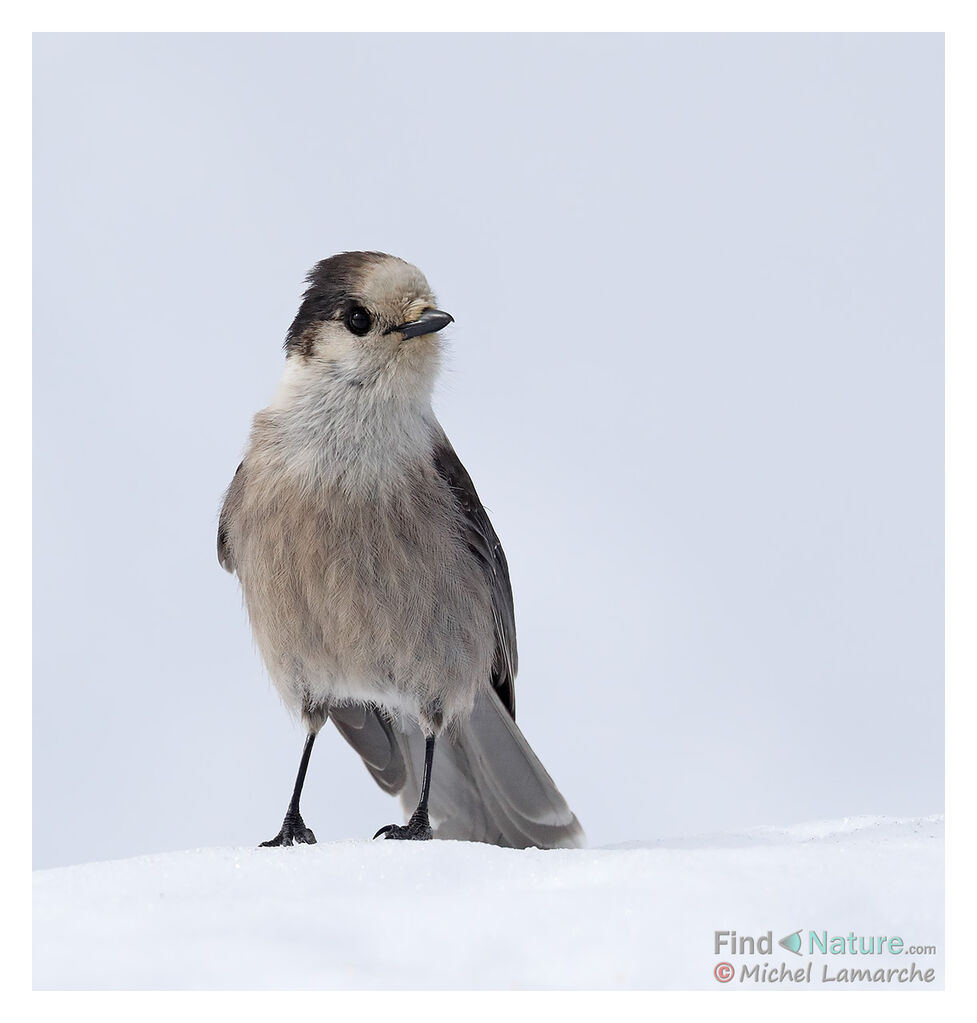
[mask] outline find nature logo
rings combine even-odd
[[[846,934],[831,934],[826,930],[809,930],[799,929],[777,939],[777,946],[797,957],[809,956],[805,964],[758,962],[757,957],[773,957],[774,941],[772,929],[761,935],[739,935],[734,930],[714,931],[714,954],[727,957],[714,966],[713,972],[716,982],[726,985],[738,977],[740,982],[809,984],[815,980],[826,983],[932,984],[937,971],[902,958],[938,955],[937,946],[908,944],[898,935],[857,935],[853,930]],[[820,977],[814,974],[815,959],[826,957],[820,963]],[[735,957],[750,957],[734,967]],[[888,957],[886,964],[879,961],[881,956]]]

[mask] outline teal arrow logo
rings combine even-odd
[[[778,944],[783,948],[797,955],[801,955],[801,931],[799,930],[783,938],[779,939]]]

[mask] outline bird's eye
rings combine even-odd
[[[348,311],[345,318],[345,325],[350,332],[358,336],[362,336],[369,332],[372,325],[372,319],[368,311],[361,306],[355,306]]]

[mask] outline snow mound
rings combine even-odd
[[[906,984],[821,982],[821,968],[909,967],[911,946],[935,946],[937,952],[911,956],[918,968],[935,970],[935,982],[911,985],[931,989],[943,987],[943,817],[907,819],[862,817],[724,835],[582,850],[516,851],[462,842],[348,842],[283,849],[204,849],[34,872],[34,986],[38,989],[430,989],[787,988],[806,984],[740,979],[741,967],[755,962],[795,970],[814,958],[812,987],[910,987]],[[797,956],[778,947],[776,940],[800,928],[836,935],[900,935],[907,948],[902,956]],[[716,955],[715,931],[734,931],[740,936],[773,933],[773,955]],[[713,969],[725,958],[737,969],[733,982],[718,984]]]

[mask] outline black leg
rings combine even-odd
[[[388,825],[382,828],[374,835],[374,839],[382,836],[386,839],[409,840],[430,840],[433,836],[428,813],[428,804],[435,739],[432,734],[426,738],[425,758],[420,797],[416,808],[406,826]]]
[[[261,843],[261,847],[289,846],[294,843],[315,844],[316,840],[312,831],[306,827],[299,811],[300,798],[316,733],[311,731],[306,738],[291,800],[288,807],[281,830],[275,838]]]

